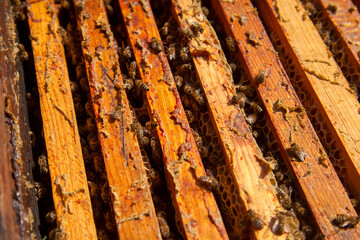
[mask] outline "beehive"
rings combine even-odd
[[[358,1],[296,0],[230,0],[92,1],[88,0],[60,1],[29,0],[25,2],[0,0],[3,9],[0,13],[0,52],[1,66],[0,103],[1,171],[0,232],[3,239],[178,239],[342,239],[360,239],[357,213],[360,208],[359,193],[360,105],[358,100],[359,76]]]

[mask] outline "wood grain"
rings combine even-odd
[[[260,216],[265,223],[265,227],[261,230],[252,232],[251,236],[258,239],[285,239],[285,235],[277,236],[270,230],[270,222],[277,212],[281,208],[270,181],[270,175],[265,174],[266,170],[262,160],[263,160],[262,154],[257,145],[245,120],[243,110],[233,105],[228,104],[235,92],[234,87],[231,70],[226,60],[218,39],[212,27],[201,11],[200,5],[196,1],[186,0],[173,0],[173,16],[179,24],[181,29],[189,31],[191,22],[197,22],[204,28],[204,32],[195,37],[187,43],[192,55],[198,77],[205,93],[212,122],[221,141],[221,146],[225,156],[227,164],[230,168],[240,193],[240,198],[246,210],[251,209],[260,214]]]
[[[276,136],[287,165],[295,175],[299,184],[301,191],[305,197],[319,227],[327,239],[340,239],[350,234],[344,231],[338,233],[335,238],[333,235],[337,233],[337,229],[330,222],[336,215],[340,209],[347,209],[349,214],[353,215],[356,214],[346,193],[335,171],[326,155],[322,155],[325,151],[322,146],[310,121],[306,114],[302,118],[296,117],[301,111],[289,111],[285,117],[284,111],[274,111],[274,103],[280,99],[283,99],[283,105],[290,109],[294,109],[302,106],[287,76],[258,16],[254,14],[255,10],[250,1],[235,2],[234,4],[217,0],[213,0],[212,5],[223,24],[227,33],[235,38],[240,52],[239,56],[249,75],[267,111],[272,125],[274,136]],[[287,153],[287,149],[291,148],[291,143],[295,143],[306,152],[307,156],[304,162],[292,161],[291,156]],[[256,85],[256,75],[263,70],[268,73],[264,84]],[[248,38],[250,32],[261,43],[257,45],[252,44]],[[239,23],[239,17],[246,18],[246,22]],[[318,159],[321,157],[323,158],[321,164]],[[357,232],[352,234],[356,236]]]
[[[44,135],[46,145],[53,196],[57,218],[57,223],[60,230],[60,239],[75,239],[80,236],[84,239],[97,239],[85,169],[81,148],[70,85],[65,56],[64,49],[57,31],[59,25],[55,10],[53,1],[34,1],[28,0],[28,20],[32,37],[32,44],[35,63],[36,75],[39,93]]]
[[[143,66],[144,58],[152,66],[139,68],[140,75],[142,79],[150,88],[146,95],[152,118],[159,126],[157,129],[158,136],[161,143],[167,177],[171,189],[173,202],[176,210],[179,215],[184,233],[187,239],[228,239],[226,231],[218,208],[214,197],[210,190],[198,183],[197,178],[206,174],[181,102],[166,55],[163,51],[155,54],[151,48],[151,42],[152,38],[160,39],[160,35],[148,1],[131,1],[131,7],[128,1],[119,1],[129,37],[138,66]],[[128,16],[131,15],[131,20]]]
[[[3,66],[1,71],[3,75],[0,79],[2,79],[3,89],[2,93],[5,99],[5,111],[7,130],[7,138],[4,142],[8,143],[8,157],[7,161],[12,164],[13,170],[13,176],[15,180],[15,191],[17,197],[13,199],[15,210],[17,214],[17,221],[19,221],[21,234],[24,238],[31,239],[40,238],[38,227],[40,223],[38,208],[35,195],[35,189],[31,186],[34,184],[32,176],[32,167],[33,163],[29,132],[28,112],[25,97],[25,92],[24,73],[22,67],[21,57],[24,53],[20,50],[21,48],[18,42],[16,26],[9,1],[0,1],[0,4],[3,8],[0,25],[0,34],[2,38],[0,54],[2,59],[1,62]]]
[[[160,232],[145,170],[136,134],[130,129],[133,120],[125,90],[121,88],[123,82],[118,61],[117,48],[107,17],[103,1],[87,1],[75,1],[75,8],[77,12],[78,27],[82,35],[82,47],[91,94],[101,147],[112,197],[112,201],[119,239],[140,239],[144,237],[151,239],[161,239]]]

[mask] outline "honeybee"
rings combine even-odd
[[[85,105],[85,110],[88,116],[90,117],[94,117],[94,113],[93,106],[90,100],[86,102]]]
[[[258,138],[259,134],[255,129],[254,131],[253,129],[252,134],[254,138]]]
[[[132,89],[134,84],[133,80],[125,77],[122,79],[124,79],[124,83],[121,85],[119,81],[116,82],[114,86],[116,90],[119,90],[124,89],[122,90],[128,91]]]
[[[264,227],[264,223],[262,219],[259,216],[258,218],[257,214],[251,209],[247,211],[247,217],[250,221],[251,222],[253,227],[254,227],[254,230],[260,230]]]
[[[328,10],[333,14],[335,15],[338,9],[338,6],[334,3],[329,3],[328,8],[327,6],[327,10]]]
[[[45,218],[46,222],[50,223],[54,223],[56,220],[56,211],[55,210],[48,212],[45,216]]]
[[[104,203],[106,203],[110,202],[110,195],[109,186],[107,182],[101,187],[101,199],[102,199]]]
[[[251,101],[250,106],[253,110],[253,111],[257,113],[261,113],[263,110],[256,102],[252,102]]]
[[[239,93],[235,93],[231,100],[230,99],[230,103],[236,105],[234,104],[238,104],[240,108],[244,108],[245,104],[245,103],[247,99],[244,93],[240,92]]]
[[[42,155],[40,155],[38,159],[38,163],[40,168],[40,172],[42,173],[46,173],[45,174],[49,172],[49,168],[48,163],[46,156]]]
[[[202,25],[197,22],[192,22],[190,26],[191,29],[194,34],[197,35],[200,33],[203,33],[204,31],[204,29]]]
[[[53,240],[56,239],[60,239],[64,238],[64,236],[62,230],[60,228],[56,227],[57,228],[54,228],[50,231],[48,237],[49,235],[49,239]]]
[[[303,225],[302,228],[302,232],[305,234],[306,238],[311,239],[313,239],[314,234],[315,234],[314,230],[311,226],[307,225]]]
[[[170,23],[168,22],[165,22],[165,24],[163,26],[162,28],[161,26],[160,33],[163,37],[166,37],[169,33],[169,27]]]
[[[286,106],[284,106],[282,98],[279,98],[273,105],[273,109],[275,112],[280,110],[281,109],[282,109]]]
[[[236,92],[243,92],[246,96],[253,97],[255,93],[255,92],[254,88],[250,85],[241,85],[236,87]]]
[[[136,72],[137,68],[137,64],[136,61],[132,61],[129,66],[129,76],[133,79],[135,79],[137,71]]]
[[[127,46],[123,49],[122,53],[124,57],[128,60],[130,60],[132,58],[132,54],[131,50],[129,46]]]
[[[203,6],[202,8],[201,6],[201,9],[204,15],[207,17],[209,16],[209,9]]]
[[[198,132],[191,128],[192,133],[196,144],[198,149],[199,149],[203,146],[203,142],[201,137],[198,133]]]
[[[217,189],[219,187],[219,183],[215,178],[211,171],[208,169],[207,168],[206,173],[207,175],[200,176],[198,179],[198,180],[200,183],[202,185],[211,190],[212,189]]]
[[[163,52],[163,48],[161,42],[155,37],[154,36],[151,40],[151,48],[157,53],[161,52],[162,50]]]
[[[161,234],[163,238],[168,238],[170,235],[170,229],[168,224],[166,220],[166,213],[164,211],[160,211],[157,213],[157,217],[160,229]]]
[[[135,86],[139,89],[143,91],[148,91],[150,90],[148,85],[141,80],[137,79],[135,81]]]
[[[94,118],[87,118],[86,121],[85,125],[87,130],[90,132],[95,132],[97,129],[96,123]]]
[[[305,234],[301,231],[300,230],[296,230],[293,234],[293,239],[300,240],[305,240],[306,238]]]
[[[285,220],[284,222],[285,218],[285,217],[282,213],[278,213],[276,217],[276,219],[271,227],[272,232],[273,232],[278,235],[282,235],[284,232]]]
[[[136,133],[140,146],[142,146],[146,145],[147,141],[149,141],[149,139],[144,136],[144,131],[142,126],[139,122],[135,122],[131,124],[131,127],[132,131]]]
[[[291,148],[288,148],[287,151],[291,156],[295,157],[295,159],[302,162],[304,161],[306,157],[309,157],[309,155],[295,143],[292,143],[291,146]]]
[[[230,36],[226,38],[226,43],[227,49],[231,52],[236,52],[236,42],[233,37]]]
[[[279,182],[283,181],[284,177],[284,176],[280,171],[274,174],[275,179]]]
[[[109,210],[105,212],[104,216],[106,229],[111,232],[115,232],[117,228],[116,229],[116,224],[114,220],[115,217],[112,211],[110,210]]]
[[[93,182],[92,181],[88,181],[89,190],[90,194],[91,197],[93,198],[98,195],[99,191],[99,189],[97,185]]]
[[[95,167],[96,172],[100,172],[98,173],[104,172],[105,168],[104,160],[103,159],[101,155],[95,154],[95,156],[93,156],[94,167]]]
[[[161,165],[162,157],[162,153],[160,144],[156,138],[152,137],[150,141],[150,145],[152,150],[152,158],[157,165]]]
[[[18,45],[19,53],[18,53],[20,61],[27,61],[29,58],[29,56],[24,46],[25,45],[20,44]]]
[[[196,102],[197,104],[202,105],[205,103],[205,99],[203,97],[200,92],[200,89],[196,90],[191,86],[188,84],[185,85],[183,91],[184,89],[185,94],[192,96],[192,97]]]
[[[194,38],[194,36],[193,32],[189,29],[180,29],[179,27],[178,32],[179,30],[179,35],[183,37],[184,39],[184,40],[188,41]]]
[[[189,60],[189,48],[187,47],[182,47],[179,54],[182,61],[185,62]]]
[[[167,56],[169,59],[171,61],[176,59],[176,51],[175,44],[170,44],[167,49],[167,53],[166,51]]]
[[[46,189],[43,184],[39,182],[35,182],[34,185],[35,191],[35,195],[37,199],[37,200],[45,196],[47,191],[46,190]]]
[[[296,201],[294,202],[293,203],[293,208],[296,213],[300,216],[305,216],[307,213],[307,211],[305,207],[300,202]]]
[[[291,195],[292,191],[292,187],[287,188],[284,184],[283,184],[276,188],[277,192],[277,196],[281,205],[286,209],[290,209],[292,206]]]
[[[179,76],[181,75],[176,75],[174,78],[174,80],[178,89],[179,88],[182,86],[183,81],[183,77]]]
[[[332,224],[337,227],[346,229],[349,228],[354,228],[360,220],[360,217],[358,216],[352,216],[341,214],[337,214],[337,216],[332,220]]]
[[[261,84],[264,83],[267,76],[266,77],[266,72],[263,70],[261,70],[256,77],[255,81],[256,81],[257,84]]]
[[[252,125],[256,122],[257,118],[257,116],[254,112],[254,114],[251,114],[245,118],[246,122],[250,125]]]
[[[90,149],[93,151],[97,150],[98,146],[99,146],[99,142],[97,137],[96,134],[97,133],[90,133],[87,137],[87,139]]]
[[[153,168],[150,168],[147,172],[147,177],[150,185],[152,189],[160,189],[162,184],[161,178],[159,173]]]
[[[177,67],[177,72],[182,73],[187,71],[191,71],[192,67],[193,66],[189,63],[187,64],[183,64]]]
[[[151,131],[152,130],[157,129],[155,128],[159,125],[155,122],[153,121],[148,121],[147,123],[146,121],[145,128]]]
[[[195,118],[193,114],[190,110],[185,110],[185,113],[187,117],[189,123],[193,123],[195,120]]]

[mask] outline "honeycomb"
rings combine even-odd
[[[349,54],[345,47],[341,36],[326,17],[324,13],[316,2],[313,3],[307,0],[302,0],[302,3],[309,14],[308,14],[324,42],[326,44],[346,78],[350,84],[351,89],[353,90],[354,94],[358,95],[359,90],[360,86],[359,83],[360,77],[359,68],[355,62],[349,60]]]
[[[177,29],[177,25],[170,17],[164,7],[169,5],[169,1],[151,1],[152,7],[172,71],[199,151],[205,168],[211,170],[221,186],[213,191],[230,239],[247,238],[250,226],[243,203],[231,172],[225,161],[216,132],[211,122],[208,110],[201,100],[205,98],[196,74],[184,37]],[[59,19],[63,28],[59,30],[62,32],[71,82],[71,86],[90,192],[98,239],[117,239],[116,228],[104,163],[102,156],[90,95],[90,90],[82,56],[79,34],[75,22],[72,3],[65,1],[60,1]],[[159,220],[165,221],[169,228],[169,233],[163,233],[163,239],[183,239],[182,230],[178,222],[167,185],[162,160],[161,148],[156,132],[146,126],[151,122],[147,104],[141,89],[135,86],[134,79],[139,77],[137,70],[132,69],[131,64],[134,60],[133,54],[128,42],[122,16],[112,14],[119,7],[111,1],[105,1],[108,16],[118,46],[119,60],[124,82],[128,84],[127,93],[133,115],[133,121],[139,125],[141,130],[140,146],[152,197]],[[297,223],[293,235],[302,234],[308,239],[312,239],[317,230],[309,210],[296,185],[292,173],[288,171],[275,138],[272,134],[267,114],[260,114],[254,122],[248,123],[254,137],[263,154],[272,166],[274,179],[273,186],[280,202],[289,215],[294,215]],[[340,177],[345,173],[342,154],[326,127],[321,114],[314,105],[314,101],[304,87],[295,65],[281,46],[281,42],[271,33],[272,40],[280,54],[283,62],[324,146]],[[254,103],[261,107],[257,94],[250,82],[232,50],[227,47],[226,35],[212,13],[211,7],[204,1],[203,11],[216,31],[225,53],[227,61],[232,69],[235,86],[238,92],[243,92],[247,98],[244,111],[247,120],[256,112],[250,103]],[[54,204],[51,195],[51,187],[49,175],[37,162],[34,171],[34,177],[37,182],[41,226],[40,235],[55,239],[58,232],[53,214]],[[23,65],[30,74],[26,75],[27,81],[28,101],[31,128],[34,134],[33,146],[34,160],[47,155],[42,133],[42,123],[33,62],[29,61]],[[31,55],[31,49],[26,30],[29,26],[21,26],[21,40]],[[349,73],[350,79],[359,78],[353,69],[345,65],[346,60],[341,60]],[[191,94],[185,89],[190,86],[197,94]],[[340,179],[346,184],[345,179]]]
[[[278,52],[283,66],[286,71],[297,94],[306,110],[308,116],[320,140],[340,179],[346,189],[348,189],[349,184],[346,179],[345,154],[341,149],[340,145],[335,139],[325,121],[325,117],[315,103],[315,100],[307,89],[303,80],[304,78],[299,71],[300,67],[297,62],[285,49],[284,44],[277,35],[274,31],[270,31],[266,29],[269,36],[275,48]]]

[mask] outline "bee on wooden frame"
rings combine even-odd
[[[250,221],[252,225],[254,228],[254,230],[260,230],[264,227],[264,223],[262,219],[251,209],[247,211],[247,217]]]
[[[219,187],[219,183],[216,179],[212,173],[208,168],[206,171],[206,173],[207,175],[200,176],[198,179],[198,180],[200,183],[202,185],[211,190],[212,189],[217,189]]]
[[[155,37],[154,36],[151,40],[151,48],[157,53],[161,52],[162,50],[163,52],[163,48],[161,42]]]
[[[349,228],[353,228],[357,225],[360,220],[360,217],[358,216],[352,216],[341,214],[337,214],[337,216],[332,220],[332,224],[337,227],[345,229]]]

